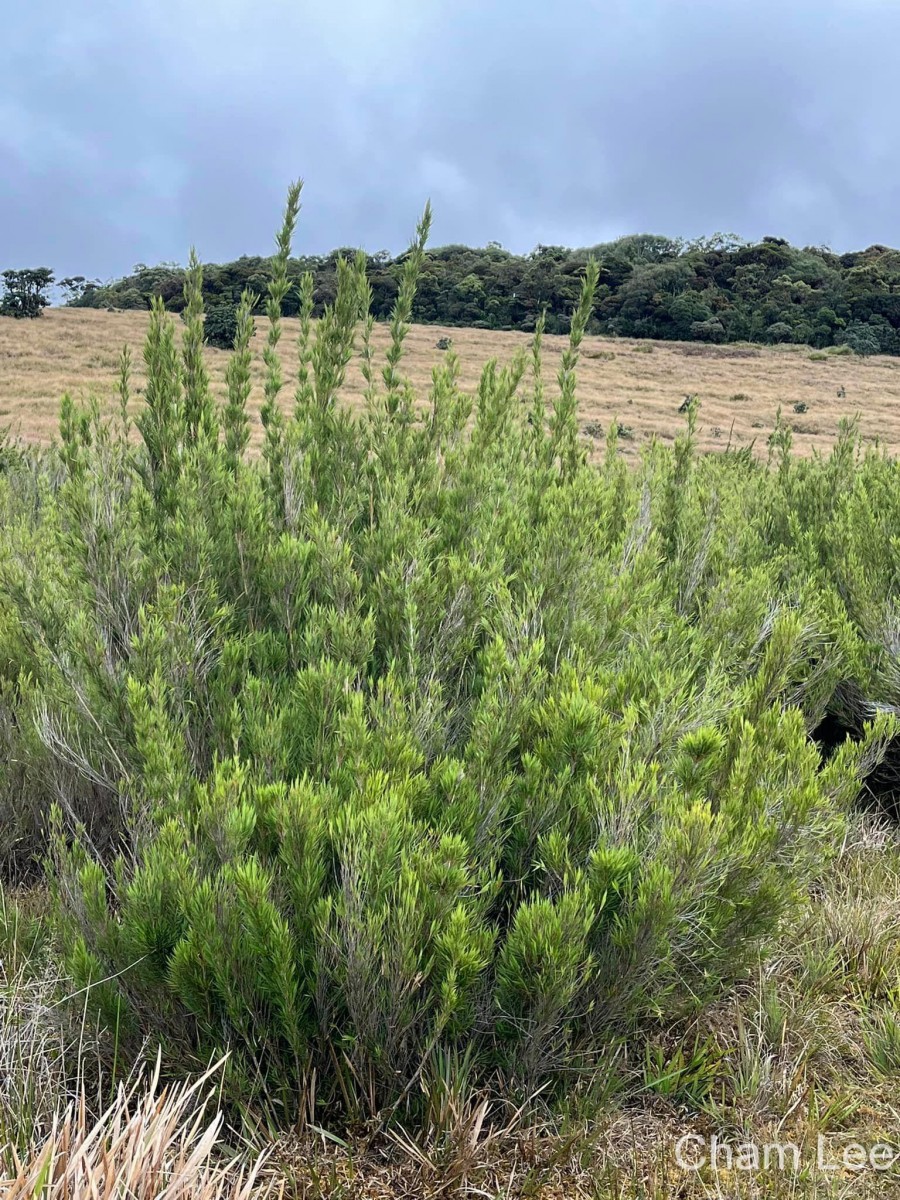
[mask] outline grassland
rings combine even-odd
[[[833,445],[841,419],[859,413],[862,441],[880,440],[893,453],[900,452],[900,360],[884,356],[813,355],[806,347],[713,346],[591,337],[585,340],[579,372],[579,413],[582,430],[601,447],[606,426],[615,419],[623,428],[622,448],[631,456],[652,436],[670,443],[683,424],[677,410],[687,394],[696,394],[701,402],[697,445],[705,451],[730,445],[764,447],[780,406],[793,431],[796,452],[809,454]],[[101,402],[109,401],[121,347],[127,343],[137,352],[147,331],[148,313],[57,309],[32,322],[0,321],[0,422],[27,441],[48,443],[57,432],[60,396],[68,390],[76,399],[95,394]],[[443,336],[449,337],[460,360],[462,388],[474,391],[483,365],[491,356],[503,361],[531,342],[526,334],[414,325],[408,338],[405,368],[418,395],[425,395],[433,366],[442,356],[435,343]],[[257,416],[262,397],[264,321],[258,321],[254,358],[254,388],[250,403],[255,441],[262,435]],[[207,348],[210,376],[221,393],[228,353]],[[567,338],[545,338],[545,365],[549,377],[556,369]],[[351,366],[343,396],[348,403],[362,403],[363,381],[357,366]],[[297,321],[284,320],[284,362],[289,386],[294,361],[289,349],[297,334]],[[135,404],[140,403],[144,367],[138,355],[134,367]],[[382,354],[389,337],[386,326],[375,327],[375,350]]]

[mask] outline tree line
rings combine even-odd
[[[859,353],[900,354],[900,252],[882,245],[840,255],[824,247],[795,247],[775,236],[754,243],[723,234],[692,241],[642,234],[582,249],[540,245],[527,255],[516,255],[494,242],[480,249],[450,244],[427,252],[412,317],[422,323],[531,332],[543,311],[548,333],[567,333],[587,261],[596,257],[600,271],[595,311],[589,332],[631,337],[710,342],[800,343],[820,347],[844,344]],[[173,262],[150,266],[138,264],[128,276],[106,283],[77,276],[62,281],[66,303],[90,307],[143,309],[158,295],[173,313],[182,309],[186,269]],[[204,297],[208,310],[235,308],[245,288],[264,298],[271,276],[271,258],[244,256],[234,261],[205,268]],[[356,253],[338,249],[327,255],[292,258],[288,265],[289,290],[284,301],[284,315],[294,315],[300,306],[299,281],[306,272],[313,274],[315,315],[336,299],[339,259]],[[408,252],[395,256],[384,251],[366,256],[374,319],[389,320]]]

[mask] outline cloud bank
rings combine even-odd
[[[198,0],[186,7],[140,0],[43,0],[5,13],[0,63],[0,266],[37,265],[108,278],[140,261],[184,260],[191,244],[207,261],[269,251],[288,180],[300,175],[307,181],[296,250],[313,253],[348,244],[397,251],[407,242],[426,197],[435,204],[435,243],[499,241],[518,252],[542,243],[591,244],[628,232],[772,234],[844,250],[881,242],[900,245],[900,131],[895,104],[896,48],[900,41],[900,6],[893,0],[642,0],[561,0],[555,7],[532,0],[347,0],[328,5],[300,0]]]

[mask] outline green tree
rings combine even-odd
[[[46,293],[54,281],[53,273],[48,267],[26,269],[7,269],[2,274],[4,292],[0,300],[0,315],[18,318],[38,318],[50,302]]]
[[[89,279],[81,275],[66,277],[57,282],[64,295],[64,304],[68,306],[81,307],[86,306],[87,299],[95,293],[102,285],[98,279]]]

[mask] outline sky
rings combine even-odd
[[[28,0],[0,0],[0,268],[43,265],[104,280],[126,273],[137,262],[184,261],[192,244],[206,262],[271,252],[287,185],[299,176],[305,185],[295,253],[321,253],[342,245],[397,252],[407,244],[426,198],[435,206],[432,244],[498,242],[519,253],[542,244],[591,245],[628,233],[773,235],[843,251],[877,243],[900,245],[900,124],[897,100],[900,0],[342,0]]]

